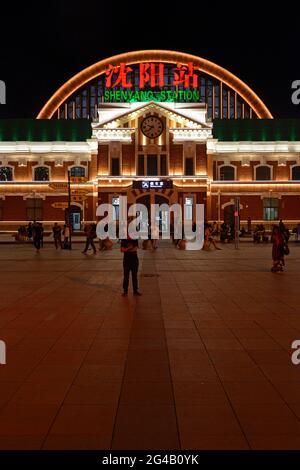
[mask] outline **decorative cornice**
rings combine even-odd
[[[208,153],[213,153],[217,154],[224,153],[242,153],[246,154],[263,153],[293,153],[291,152],[300,153],[300,142],[277,141],[255,142],[248,141],[240,142],[233,142],[227,141],[221,142],[215,139],[211,139],[207,144],[207,149]]]
[[[212,129],[206,129],[200,128],[202,129],[182,128],[169,128],[170,132],[173,134],[173,138],[174,142],[191,141],[205,141],[210,138],[212,137]]]
[[[90,139],[86,142],[29,142],[25,141],[9,142],[0,142],[0,154],[5,153],[21,153],[25,154],[36,153],[63,153],[74,153],[89,154],[92,152],[97,150],[97,141]]]
[[[117,141],[127,142],[131,142],[131,136],[132,134],[135,130],[135,128],[127,128],[117,129],[119,128],[111,129],[107,129],[102,128],[98,129],[93,129],[93,137],[95,137],[98,141],[102,142]]]
[[[46,196],[46,194],[42,193],[37,193],[33,192],[35,193],[28,193],[24,195],[23,193],[22,197],[23,195],[23,200],[32,199],[41,199],[45,200]]]

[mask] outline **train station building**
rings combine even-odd
[[[253,223],[271,225],[281,217],[291,229],[300,222],[300,121],[274,118],[265,104],[244,82],[227,70],[202,58],[179,52],[148,50],[122,54],[103,60],[83,70],[69,80],[48,100],[35,119],[0,120],[0,231],[12,230],[33,220],[43,221],[45,226],[65,221],[68,202],[68,173],[71,181],[71,219],[74,230],[81,230],[86,223],[96,220],[96,207],[103,202],[113,203],[115,216],[118,218],[120,196],[127,196],[129,204],[140,202],[146,204],[180,203],[185,209],[185,218],[194,219],[196,203],[204,203],[206,220],[220,223],[233,217],[235,197],[239,197],[241,225],[246,224],[250,217]],[[168,216],[162,210],[159,214],[162,230]]]

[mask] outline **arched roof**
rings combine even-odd
[[[194,68],[209,75],[222,82],[231,88],[244,99],[255,112],[259,118],[274,118],[267,107],[252,89],[236,76],[227,70],[212,62],[202,58],[189,54],[180,52],[160,50],[145,50],[143,51],[137,51],[119,54],[100,61],[84,69],[78,73],[61,86],[51,97],[40,111],[37,117],[39,119],[50,119],[62,103],[76,91],[83,86],[100,75],[104,74],[109,64],[116,64],[122,62],[129,64],[135,64],[143,62],[153,62],[176,63],[186,64],[193,61]]]

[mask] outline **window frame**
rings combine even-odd
[[[32,181],[35,182],[41,182],[39,183],[47,182],[51,181],[51,167],[48,165],[36,165],[32,167]],[[37,168],[48,168],[49,174],[49,179],[47,180],[36,180],[35,177],[35,172]]]
[[[295,167],[299,167],[300,169],[300,164],[293,164],[295,165],[291,165],[290,168],[290,180],[293,181],[300,181],[300,177],[299,179],[293,179],[293,170]]]
[[[184,160],[184,175],[187,176],[195,176],[195,158],[192,156],[186,156]],[[187,171],[187,160],[193,161],[192,162],[192,174],[188,174]]]
[[[271,197],[264,197],[263,200],[263,220],[269,222],[279,220],[279,198]],[[266,211],[266,210],[273,211],[276,215],[276,217],[270,218],[265,217]],[[272,206],[271,201],[275,201],[278,203],[275,205],[273,204]]]
[[[12,179],[10,180],[0,180],[0,183],[6,182],[10,182],[14,181],[14,173],[15,167],[13,165],[3,164],[4,165],[0,165],[0,168],[10,168],[12,171]]]
[[[254,167],[254,180],[257,181],[272,181],[273,179],[273,167],[272,165],[264,164],[259,164]],[[262,179],[257,179],[257,169],[261,167],[268,167],[270,170],[270,179],[266,179],[260,180]]]
[[[155,177],[167,177],[169,174],[169,161],[168,157],[167,152],[152,153],[138,152],[138,155],[136,161],[136,175],[139,176],[150,177],[148,178]],[[150,156],[156,156],[157,160],[157,175],[149,175],[147,169],[148,171],[148,157]],[[162,175],[161,170],[161,157],[165,157],[166,169],[165,173],[166,174]],[[140,174],[139,169],[139,163],[140,157],[143,157],[143,175]]]
[[[221,181],[236,181],[237,177],[236,173],[237,171],[237,167],[235,165],[229,164],[223,164],[218,166],[218,180]],[[225,179],[221,180],[221,168],[223,168],[224,167],[229,167],[233,168],[234,172],[234,179],[227,180]]]
[[[72,169],[75,168],[83,168],[84,170],[84,175],[79,177],[86,177],[87,173],[87,167],[83,165],[72,165],[68,167],[68,171],[70,171],[70,175],[70,176],[74,176],[74,177],[76,176],[71,174],[72,173]]]

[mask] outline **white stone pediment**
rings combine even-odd
[[[114,130],[122,128],[125,123],[135,119],[149,112],[155,112],[180,124],[189,129],[203,129],[212,130],[212,124],[207,122],[206,113],[206,106],[202,103],[190,103],[158,102],[153,101],[149,102],[115,103],[102,103],[98,109],[98,121],[92,124],[93,132],[93,136],[97,137],[97,130],[104,129]]]

